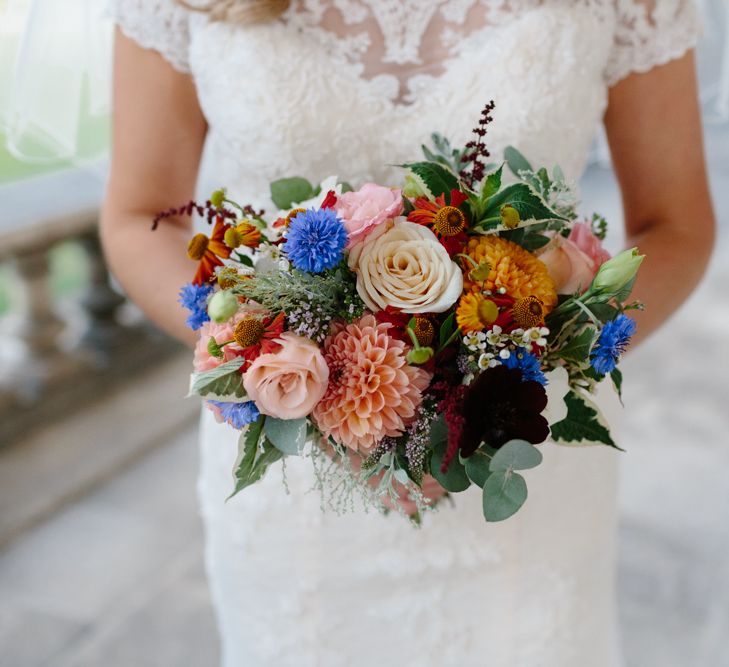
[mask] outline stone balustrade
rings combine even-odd
[[[97,224],[103,184],[101,179],[88,173],[74,170],[0,187],[0,264],[10,267],[11,283],[7,289],[20,303],[12,314],[0,319],[0,445],[18,439],[29,429],[61,416],[83,403],[103,394],[105,388],[179,348],[151,327],[113,286],[100,247]],[[69,318],[63,317],[53,296],[50,279],[50,256],[56,245],[69,242],[78,244],[86,261],[88,280]],[[74,329],[74,335],[68,336],[69,329]]]

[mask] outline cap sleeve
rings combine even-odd
[[[605,72],[605,79],[608,86],[612,86],[623,78],[634,72],[646,72],[655,67],[680,57],[696,46],[701,30],[698,8],[693,0],[616,0],[616,19],[613,45]]]
[[[184,73],[189,73],[188,53],[189,41],[189,25],[190,11],[173,0],[109,0],[109,10],[113,20],[126,36],[145,48],[157,51],[177,70]]]

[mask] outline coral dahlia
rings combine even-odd
[[[329,384],[324,396],[314,409],[313,417],[321,432],[353,450],[368,453],[384,436],[400,436],[414,417],[430,380],[429,372],[407,364],[406,357],[409,346],[388,334],[391,324],[386,322],[378,323],[373,315],[368,314],[348,325],[338,325],[325,342],[324,355],[330,370]]]

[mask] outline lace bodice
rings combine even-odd
[[[278,19],[262,25],[211,23],[203,13],[192,12],[171,0],[114,0],[111,6],[122,29],[143,46],[158,50],[176,69],[192,73],[210,129],[209,146],[210,186],[226,182],[235,194],[257,205],[267,205],[267,182],[284,175],[301,174],[315,181],[333,173],[354,183],[393,176],[385,165],[412,159],[433,129],[464,143],[483,103],[493,97],[497,106],[490,137],[493,155],[512,143],[538,163],[560,163],[568,176],[576,179],[582,171],[590,145],[605,108],[607,88],[631,72],[644,71],[680,55],[695,44],[698,14],[690,0],[387,0],[293,0],[288,11]]]
[[[333,173],[355,185],[370,179],[386,184],[397,164],[418,157],[420,145],[436,130],[464,144],[484,103],[493,98],[497,106],[487,139],[495,159],[511,143],[537,164],[559,163],[569,178],[578,179],[606,105],[608,88],[633,71],[643,71],[681,55],[696,42],[697,16],[690,0],[295,0],[282,18],[259,26],[216,23],[169,0],[116,0],[111,4],[123,31],[143,45],[157,50],[178,70],[191,73],[210,128],[200,195],[226,184],[236,199],[267,208],[269,181],[297,174],[316,182]],[[426,518],[422,532],[410,529],[399,516],[321,514],[318,496],[303,493],[313,481],[308,461],[294,458],[286,469],[292,495],[284,495],[275,466],[264,479],[227,503],[238,434],[203,416],[199,491],[207,538],[206,559],[223,640],[225,667],[379,665],[442,667],[617,667],[613,594],[616,454],[607,448],[570,449],[544,443],[545,462],[529,478],[530,499],[517,516],[503,524],[484,526],[479,491],[474,487]]]

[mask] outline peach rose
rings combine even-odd
[[[392,189],[371,183],[366,183],[358,191],[344,193],[338,197],[335,209],[337,215],[341,218],[348,233],[349,238],[347,246],[348,248],[360,241],[373,229],[378,225],[401,214],[403,210],[402,192],[396,189]]]
[[[281,344],[281,348],[275,353],[264,354],[255,359],[244,376],[244,387],[250,399],[255,402],[261,413],[280,419],[297,419],[307,416],[324,395],[328,385],[329,369],[317,345],[308,339],[286,331],[275,341]]]
[[[461,295],[463,284],[462,272],[432,231],[425,226],[399,218],[388,224],[377,227],[364,241],[357,244],[351,249],[348,261],[349,267],[357,273],[357,291],[368,308],[375,312],[391,306],[405,313],[443,312],[452,306]]]
[[[568,238],[557,235],[552,240],[539,255],[539,259],[546,265],[555,284],[556,291],[560,294],[571,294],[584,292],[590,285],[600,265],[611,256],[603,249],[599,239],[592,232],[588,223],[575,223]]]

